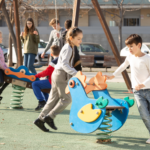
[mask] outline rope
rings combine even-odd
[[[58,19],[57,14],[57,0],[55,0],[55,10],[56,22],[56,34],[60,32],[58,30],[57,27],[57,17]],[[57,39],[60,39],[57,37],[56,35]],[[60,45],[59,44],[59,46],[60,46]]]

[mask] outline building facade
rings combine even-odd
[[[137,0],[125,0],[124,7],[125,10],[133,10],[131,11],[127,11],[124,13],[122,25],[122,33],[123,41],[125,41],[125,40],[129,35],[134,33],[139,34],[142,36],[144,42],[150,42],[150,4],[149,0],[143,0],[142,4],[141,1]],[[89,4],[88,5],[88,0],[87,1],[86,5],[82,3],[81,2],[81,6],[79,14],[79,26],[83,31],[84,35],[83,40],[83,42],[87,42],[100,43],[103,47],[111,52],[111,50],[108,42],[105,35],[98,18],[95,11],[92,7],[91,3]],[[20,19],[21,31],[23,31],[23,27],[25,23],[25,21],[28,17],[32,17],[34,20],[36,27],[39,31],[40,35],[40,38],[44,40],[44,41],[48,41],[49,37],[49,35],[52,29],[49,25],[49,22],[51,19],[56,17],[54,5],[48,5],[40,9],[44,9],[42,16],[42,20],[35,11],[31,12],[27,12],[24,17]],[[104,16],[116,43],[116,44],[119,49],[119,43],[118,39],[119,31],[118,24],[119,26],[119,19],[120,18],[113,14],[115,14],[119,15],[119,11],[117,5],[113,3],[109,3],[112,1],[104,0],[99,0],[100,5],[103,11]],[[60,24],[63,28],[65,20],[73,18],[72,17],[72,9],[73,3],[69,3],[66,7],[66,4],[62,2],[57,4],[57,16],[60,20]],[[2,17],[0,21],[0,30],[2,31],[3,35],[3,44],[8,47],[8,36],[9,32],[4,18]],[[125,46],[124,42],[123,42],[123,46]]]

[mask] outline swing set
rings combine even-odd
[[[121,65],[122,61],[120,56],[118,50],[111,33],[104,17],[102,13],[102,11],[99,4],[97,0],[91,0],[91,1],[93,5],[100,22],[104,31],[111,48],[117,62],[118,66]],[[17,47],[17,62],[18,66],[22,66],[22,52],[21,48],[20,33],[19,15],[18,10],[18,0],[13,0],[14,12],[15,27],[16,31]],[[81,0],[74,0],[73,11],[72,22],[72,26],[78,26],[79,14]],[[131,84],[130,80],[126,71],[125,70],[122,74],[125,82],[127,86],[129,92],[131,92]],[[12,73],[13,77],[7,76],[5,77],[5,81],[11,84],[14,78],[16,80],[15,76]],[[56,21],[57,19],[57,0],[55,0],[55,9]],[[25,78],[20,78],[20,79],[17,77],[17,78],[18,81],[27,82],[23,79]],[[1,0],[0,3],[0,8],[1,8],[5,0]],[[21,74],[24,74],[25,70],[23,72],[21,68]],[[25,87],[27,88],[31,88],[31,84],[30,87],[28,86]],[[26,83],[26,85],[30,84],[28,83]],[[15,84],[15,83],[12,84],[16,85]],[[49,91],[50,90],[46,91],[49,92]],[[55,24],[57,25],[57,23]],[[56,27],[57,30],[57,26]]]
[[[73,129],[79,132],[84,133],[88,133],[92,132],[96,130],[100,130],[105,133],[99,133],[96,135],[102,135],[103,138],[99,137],[97,142],[100,143],[107,142],[111,142],[111,137],[110,133],[115,131],[121,128],[125,122],[127,118],[129,111],[129,107],[132,107],[134,104],[134,100],[130,100],[129,97],[124,98],[124,100],[111,98],[107,90],[106,77],[99,73],[89,81],[89,85],[87,85],[85,81],[86,77],[79,71],[76,76],[70,79],[68,83],[68,87],[66,89],[66,93],[71,92],[72,99],[74,104],[72,106],[70,114],[70,124]],[[17,69],[10,68],[5,70],[5,82],[12,83],[14,89],[14,93],[11,105],[11,108],[22,108],[21,103],[23,96],[24,90],[27,88],[32,88],[32,82],[37,80],[33,74],[31,74],[25,66],[21,66],[22,65],[22,61],[20,37],[19,38],[20,32],[19,18],[18,13],[17,0],[14,0],[14,9],[16,33],[17,42],[17,46],[18,64],[20,67]],[[91,0],[94,7],[97,15],[102,26],[108,41],[115,57],[118,66],[121,65],[122,61],[115,43],[111,33],[104,17],[101,9],[99,5],[98,0]],[[80,5],[81,0],[74,0],[73,12],[72,21],[72,26],[78,26],[79,13]],[[129,92],[131,92],[131,85],[130,80],[126,71],[125,70],[122,74],[126,84]],[[95,99],[95,101],[88,98],[86,94],[92,91]],[[55,0],[55,9],[56,21],[57,19],[57,4]],[[3,4],[4,0],[0,0],[0,8]],[[49,92],[50,89],[46,89],[42,92]],[[81,97],[80,104],[76,100]],[[92,106],[97,107],[100,109],[93,109]],[[89,114],[89,111],[93,113],[93,115]],[[72,108],[76,105],[76,109]],[[56,23],[56,30],[57,28],[57,21]],[[77,92],[80,95],[76,95]],[[80,107],[81,103],[83,105]],[[105,134],[107,136],[104,138]],[[103,89],[102,87],[103,84]]]

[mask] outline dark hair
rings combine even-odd
[[[82,29],[81,31],[80,29],[76,27],[72,27],[72,29],[71,27],[67,33],[66,39],[67,43],[69,43],[70,46],[72,46],[72,44],[70,40],[70,37],[74,38],[75,37],[80,33],[82,33]]]
[[[56,18],[53,18],[49,23],[50,26],[54,26],[52,25],[56,24],[57,21],[57,23],[58,25],[59,21],[58,19],[56,20]]]
[[[70,29],[72,25],[72,20],[66,20],[64,24],[64,25],[66,29]]]
[[[35,27],[34,22],[32,18],[28,18],[25,25],[24,32],[24,36],[27,36],[28,33],[33,34],[34,30],[35,32]],[[28,21],[32,22],[32,26],[30,30],[27,25],[27,21]]]
[[[135,34],[131,34],[125,41],[125,44],[128,45],[135,43],[137,46],[140,42],[142,46],[142,39],[139,35]]]
[[[59,55],[60,51],[60,47],[56,45],[52,45],[50,49],[51,49],[51,51],[52,55],[57,56]]]

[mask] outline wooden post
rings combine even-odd
[[[72,27],[75,27],[76,26],[77,28],[78,24],[79,15],[80,5],[80,1],[82,0],[74,0],[73,10],[72,23]]]
[[[9,68],[11,66],[13,66],[12,59],[12,40],[10,32],[9,35],[9,53],[8,64]],[[10,12],[10,19],[13,26],[12,12],[12,7],[11,5]]]
[[[22,55],[21,43],[20,36],[20,27],[19,20],[18,5],[18,0],[13,0],[14,12],[14,19],[15,23],[16,35],[17,49],[17,67],[21,66],[22,64],[23,66]]]
[[[117,62],[118,66],[120,66],[122,62],[121,58],[119,54],[118,50],[113,38],[108,26],[104,17],[101,9],[97,0],[91,0],[92,2],[98,17],[100,22],[102,26],[106,36],[111,48]],[[133,91],[131,89],[131,83],[128,75],[126,71],[125,70],[122,74],[126,84],[129,91],[129,92]]]
[[[0,10],[2,6],[5,0],[0,0]]]

